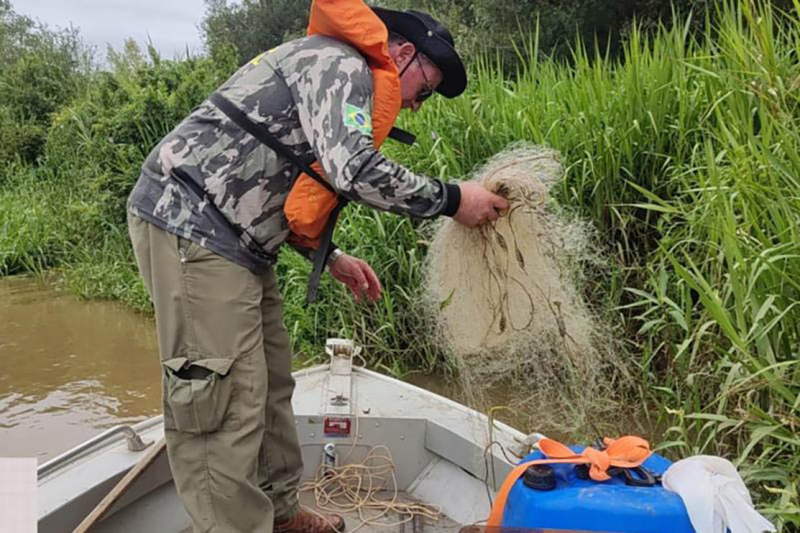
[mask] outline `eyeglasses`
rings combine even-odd
[[[399,76],[402,77],[405,72],[415,59],[417,60],[425,82],[423,90],[419,91],[415,98],[416,102],[421,104],[423,102],[433,94],[434,89],[427,77],[422,63],[419,59],[419,55],[416,51],[412,59],[400,70]]]
[[[422,103],[433,94],[434,90],[427,77],[425,73],[424,67],[419,59],[419,55],[415,54],[415,57],[417,60],[425,82],[425,88],[418,93],[415,99],[418,103]]]

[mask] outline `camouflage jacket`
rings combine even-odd
[[[311,36],[286,43],[248,62],[217,90],[253,120],[267,125],[274,137],[307,162],[319,160],[331,185],[343,196],[382,210],[422,218],[444,214],[452,216],[458,207],[458,187],[415,174],[382,156],[373,146],[370,115],[372,104],[372,74],[366,62],[354,48],[324,36]],[[172,233],[191,240],[259,274],[275,261],[279,248],[289,234],[283,208],[290,186],[300,172],[291,162],[250,136],[206,99],[150,152],[128,201],[128,209],[134,214]]]

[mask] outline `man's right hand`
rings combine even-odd
[[[484,187],[477,183],[468,182],[459,184],[461,194],[461,198],[459,208],[453,218],[462,225],[469,227],[474,227],[490,221],[494,221],[499,217],[501,212],[508,209],[509,205],[506,199],[490,192]]]

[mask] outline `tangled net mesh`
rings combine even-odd
[[[472,180],[507,198],[511,207],[496,222],[469,229],[449,219],[444,221],[435,232],[428,255],[426,308],[436,325],[436,340],[457,371],[462,399],[487,413],[501,405],[510,413],[498,415],[524,431],[537,431],[583,439],[603,430],[613,435],[622,429],[621,418],[630,419],[620,411],[618,383],[629,375],[618,357],[610,327],[603,326],[582,296],[584,266],[604,263],[596,246],[592,226],[557,205],[549,196],[549,189],[559,181],[563,172],[557,152],[544,146],[518,145],[507,148],[473,173]]]

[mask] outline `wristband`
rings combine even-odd
[[[331,269],[338,258],[345,254],[340,248],[334,248],[329,255],[326,263],[329,270]]]
[[[450,183],[443,183],[444,187],[446,190],[446,204],[441,214],[450,217],[454,217],[460,207],[461,195],[460,187],[456,184]]]

